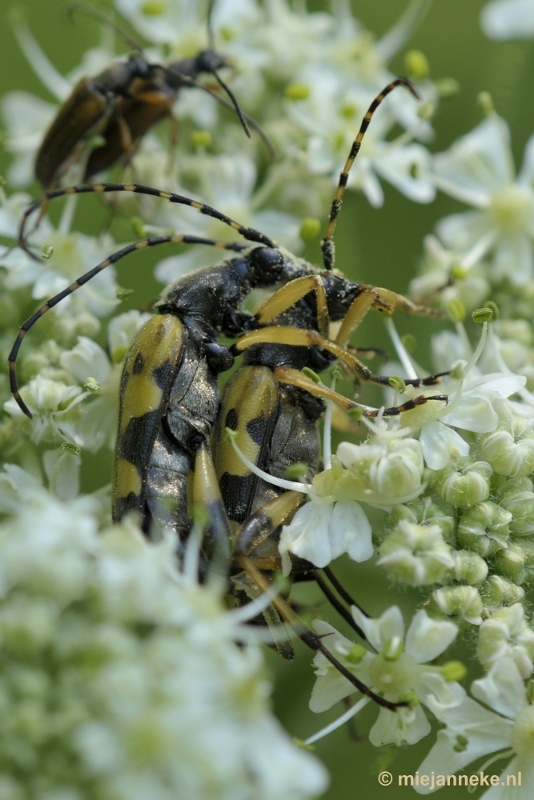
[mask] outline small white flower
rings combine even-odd
[[[522,678],[514,661],[504,657],[495,663],[485,678],[475,681],[472,685],[472,694],[485,704],[485,707],[467,697],[458,707],[439,708],[430,700],[429,704],[438,718],[447,727],[438,733],[437,742],[419,768],[421,774],[430,775],[433,771],[437,774],[452,774],[484,756],[502,751],[502,758],[513,756],[506,769],[501,775],[501,782],[484,793],[482,797],[494,800],[503,800],[512,796],[521,800],[530,799],[534,780],[534,751],[532,745],[534,733],[534,706],[529,703]],[[506,775],[522,775],[521,786],[506,787]],[[419,785],[415,789],[421,794],[430,793],[430,788]]]
[[[492,0],[481,11],[481,25],[487,36],[498,41],[505,41],[509,39],[528,39],[534,37],[534,0]]]
[[[478,209],[446,217],[438,225],[438,235],[447,246],[459,252],[470,266],[486,256],[491,256],[491,276],[495,282],[507,278],[515,285],[523,285],[533,279],[534,195],[532,184],[534,172],[534,137],[527,142],[523,169],[516,178],[510,146],[510,135],[507,123],[492,112],[478,127],[455,143],[448,151],[433,157],[434,178],[439,189]]]
[[[443,653],[456,637],[458,629],[452,622],[432,620],[423,609],[415,615],[406,634],[401,613],[397,606],[391,607],[377,620],[367,617],[353,606],[351,610],[356,623],[361,627],[368,642],[376,652],[363,655],[360,649],[326,623],[318,620],[314,624],[316,631],[324,636],[323,641],[332,653],[361,681],[388,700],[395,702],[412,693],[421,703],[445,708],[457,706],[465,698],[465,692],[456,681],[447,681],[440,669],[426,664]],[[370,732],[370,740],[376,746],[417,742],[430,732],[430,725],[420,705],[413,705],[393,712],[381,707],[378,718]],[[340,700],[357,691],[332,665],[322,654],[316,654],[314,661],[318,674],[310,703],[311,710],[318,712],[326,710]]]
[[[325,567],[336,558],[346,552],[354,561],[361,562],[371,558],[373,551],[371,526],[360,505],[355,501],[336,502],[332,503],[314,496],[313,499],[300,508],[290,524],[282,528],[279,549],[284,563],[284,574],[289,574],[291,564],[287,554],[291,553],[296,556],[307,560],[318,567]]]

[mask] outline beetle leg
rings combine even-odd
[[[420,395],[407,401],[400,405],[377,410],[369,408],[350,400],[344,396],[324,386],[319,385],[298,370],[288,367],[280,367],[275,370],[275,376],[281,383],[288,383],[326,400],[331,400],[346,411],[360,409],[365,417],[372,418],[379,415],[386,416],[396,416],[406,411],[411,410],[431,400],[445,402],[449,401],[447,395],[436,395],[432,396]],[[383,382],[387,385],[387,379]]]
[[[232,538],[232,533],[220,491],[210,451],[208,446],[205,442],[198,449],[196,454],[193,481],[193,505],[204,510],[208,513],[209,521],[207,526],[208,534],[204,541],[203,550],[210,563],[210,572],[216,575],[226,577],[230,561],[230,545]]]
[[[313,274],[295,279],[286,284],[265,301],[255,313],[256,320],[261,324],[269,322],[294,305],[312,291],[316,292],[318,330],[323,336],[327,336],[329,324],[326,294],[323,282],[319,274]]]
[[[322,642],[320,637],[304,625],[302,621],[287,602],[278,596],[273,599],[273,604],[283,620],[289,624],[301,640],[314,652],[321,652],[345,678],[363,694],[371,698],[379,705],[394,712],[400,707],[407,706],[405,702],[394,703],[376,694],[344,666],[328,649]],[[255,582],[262,591],[266,591],[270,588],[266,578],[256,566],[253,559],[240,555],[237,560],[242,568]]]

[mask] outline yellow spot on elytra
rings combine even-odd
[[[116,464],[116,479],[114,485],[114,495],[115,499],[125,498],[132,494],[139,496],[141,492],[142,485],[140,476],[137,467],[124,459],[118,458]]]
[[[157,383],[154,377],[154,372],[166,364],[175,365],[181,354],[183,339],[183,326],[180,320],[172,315],[154,315],[140,330],[135,338],[125,361],[124,372],[128,377],[125,390],[121,400],[121,433],[127,429],[130,419],[141,417],[160,408],[163,398],[163,390]]]
[[[237,422],[232,428],[237,432],[236,442],[239,448],[253,463],[257,463],[261,445],[251,438],[247,426],[252,422],[262,419],[266,422],[275,413],[278,393],[277,383],[270,369],[266,367],[243,367],[228,383],[214,436],[213,457],[218,478],[225,472],[240,477],[246,477],[250,472],[234,450],[231,444],[224,435],[224,429],[228,425],[227,416],[237,414]]]

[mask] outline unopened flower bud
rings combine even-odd
[[[431,612],[440,613],[449,617],[454,617],[457,622],[461,620],[471,624],[478,625],[482,622],[482,616],[483,604],[477,589],[471,586],[451,586],[435,590],[430,597],[429,607]]]
[[[458,508],[466,508],[476,505],[489,497],[490,491],[490,479],[492,472],[490,465],[484,462],[468,462],[457,471],[450,466],[436,472],[433,477],[432,482],[436,490],[445,501]]]
[[[506,547],[509,534],[509,524],[513,515],[500,506],[490,501],[486,501],[468,509],[462,514],[457,531],[458,542],[463,548],[474,551],[484,557],[492,554]]]
[[[501,551],[493,558],[493,568],[496,573],[501,575],[513,582],[515,584],[519,584],[523,583],[525,576],[525,569],[524,571],[525,559],[522,547],[511,545],[506,549]]]
[[[439,667],[442,675],[447,682],[460,682],[465,677],[467,670],[464,664],[460,661],[449,661]]]
[[[439,525],[418,525],[405,520],[399,522],[395,529],[386,537],[381,546],[378,564],[383,566],[391,577],[395,580],[413,586],[422,586],[438,582],[453,565],[453,559],[449,546],[444,542]]]
[[[308,98],[310,94],[310,87],[306,84],[302,84],[294,83],[286,86],[285,95],[288,99],[296,101],[300,101],[304,100]]]
[[[354,644],[345,656],[344,656],[347,661],[355,665],[360,663],[365,657],[369,651],[362,645]]]
[[[389,515],[386,525],[388,530],[394,531],[399,522],[404,520],[411,523],[426,526],[435,525],[439,526],[444,540],[449,543],[454,543],[455,530],[456,526],[454,518],[444,512],[442,508],[432,501],[430,497],[426,497],[403,505],[396,506]]]
[[[334,486],[331,493],[338,499],[364,500],[386,506],[395,504],[421,491],[424,465],[421,444],[415,439],[398,439],[382,440],[377,438],[359,446],[345,442],[338,445],[337,456],[350,473],[345,477],[344,492],[348,491],[350,496],[339,497]]]
[[[428,77],[430,70],[428,59],[424,53],[420,50],[412,49],[405,54],[405,67],[408,74],[413,78],[419,80]]]
[[[446,310],[450,321],[456,323],[461,322],[465,319],[466,313],[465,308],[462,302],[457,299],[453,299],[447,303],[447,307]]]
[[[521,438],[514,438],[513,434],[505,430],[500,429],[481,437],[479,444],[481,454],[498,474],[515,478],[525,477],[534,470],[534,432],[529,429]]]
[[[494,318],[494,314],[493,309],[487,306],[484,306],[473,311],[471,316],[474,323],[480,324],[492,321]]]
[[[481,584],[486,579],[488,572],[488,566],[485,560],[477,553],[467,550],[463,550],[453,551],[454,564],[452,574],[454,580],[474,586]]]
[[[311,241],[316,238],[319,234],[321,229],[321,224],[320,220],[313,218],[306,218],[302,220],[299,233],[301,239],[306,242]]]
[[[523,599],[525,594],[524,589],[499,575],[491,575],[481,589],[481,598],[486,608],[492,613],[503,607],[519,601]]]
[[[510,525],[510,530],[512,534],[523,536],[529,535],[534,532],[534,495],[533,486],[531,480],[526,478],[508,480],[499,488],[497,496],[503,508],[511,512],[512,518]]]
[[[508,607],[497,610],[480,626],[477,647],[477,656],[483,667],[488,670],[494,662],[504,657],[509,657],[514,660],[523,678],[528,678],[533,671],[534,649],[534,630],[530,627],[525,619],[524,609],[521,603],[516,603]]]

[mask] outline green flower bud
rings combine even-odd
[[[503,508],[511,512],[512,518],[510,525],[510,532],[515,535],[526,536],[534,532],[534,494],[532,482],[527,478],[508,480],[499,488],[497,496]]]
[[[500,575],[491,575],[486,582],[481,588],[481,598],[487,610],[491,613],[505,606],[521,601],[525,595],[525,590]]]
[[[406,391],[406,383],[401,377],[397,376],[391,376],[389,379],[389,383],[392,388],[400,394],[404,394]]]
[[[509,534],[509,524],[513,515],[500,506],[490,501],[486,501],[464,511],[458,525],[457,537],[459,545],[466,549],[471,550],[485,557],[494,553],[506,547]]]
[[[302,84],[294,83],[287,86],[284,93],[287,98],[291,100],[298,101],[304,100],[308,98],[310,94],[310,87],[306,84]]]
[[[444,615],[453,618],[457,624],[462,621],[475,625],[479,625],[482,620],[483,603],[479,594],[476,588],[471,586],[451,586],[435,590],[430,597],[429,606],[429,613]]]
[[[447,682],[461,682],[467,673],[467,668],[461,661],[449,661],[439,667],[442,675]]]
[[[452,553],[448,545],[444,542],[440,527],[436,525],[420,525],[400,520],[395,530],[387,536],[381,546],[378,564],[384,567],[389,575],[395,580],[411,586],[422,586],[438,582],[453,565]]]
[[[71,442],[63,442],[60,447],[60,451],[65,452],[71,455],[78,456],[80,455],[82,451],[80,446],[75,443]]]
[[[456,281],[461,280],[465,280],[470,275],[470,270],[464,267],[461,263],[456,263],[451,266],[450,271],[450,277]]]
[[[303,480],[308,472],[309,466],[301,462],[296,463],[291,465],[286,469],[285,474],[286,478],[290,480]]]
[[[454,564],[452,572],[452,578],[457,581],[474,586],[481,584],[486,579],[488,572],[488,566],[485,560],[477,553],[467,550],[463,550],[453,551]]]
[[[191,143],[194,148],[199,148],[206,149],[210,147],[212,142],[212,136],[210,131],[206,130],[195,130],[191,132]]]
[[[521,603],[516,603],[506,608],[502,608],[494,612],[490,618],[484,621],[480,627],[477,645],[477,657],[484,668],[488,671],[494,662],[504,657],[511,657],[515,662],[523,678],[528,678],[532,672],[534,657],[534,632],[525,619],[524,609]]]
[[[349,651],[345,656],[346,661],[350,662],[350,664],[358,665],[365,657],[369,651],[362,645],[354,644]]]
[[[525,477],[534,470],[534,432],[529,428],[524,429],[522,420],[519,426],[514,424],[513,428],[523,428],[523,432],[516,435],[508,430],[499,429],[489,434],[482,435],[479,440],[479,449],[482,457],[489,462],[497,474],[517,478]]]
[[[490,465],[485,462],[474,462],[466,460],[457,471],[451,466],[435,472],[432,478],[432,483],[438,493],[445,501],[458,508],[467,508],[486,500],[490,493],[490,480],[492,472]]]
[[[522,548],[511,544],[506,550],[501,550],[493,559],[493,568],[495,572],[503,576],[516,584],[522,584],[525,578],[525,571],[524,567],[525,561],[525,557]]]
[[[344,477],[344,482],[338,486],[332,484],[331,493],[338,500],[346,499],[363,500],[385,506],[395,504],[407,497],[421,492],[424,464],[421,445],[416,439],[390,439],[384,440],[376,438],[360,446],[345,442],[339,445],[337,453],[339,459],[348,472]]]
[[[308,241],[312,241],[319,235],[321,228],[321,221],[315,218],[306,218],[302,220],[300,228],[299,235],[302,240],[306,242]]]
[[[141,6],[141,13],[147,16],[159,16],[165,12],[166,4],[161,0],[146,0]]]
[[[446,514],[441,507],[431,501],[431,497],[426,497],[407,504],[396,506],[389,515],[386,525],[387,529],[391,531],[395,530],[399,522],[406,521],[415,524],[433,526],[437,525],[440,529],[444,540],[452,544],[455,542],[455,530],[456,526],[454,518]]]
[[[453,299],[447,303],[446,311],[451,322],[456,323],[461,322],[465,319],[466,313],[465,307],[461,301],[457,299]]]
[[[398,696],[398,702],[403,702],[409,704],[410,708],[415,708],[420,705],[420,698],[416,693],[412,691],[401,693]]]
[[[483,307],[473,311],[471,316],[474,323],[480,324],[494,320],[494,313],[492,309],[488,307]]]
[[[412,49],[406,53],[404,61],[407,73],[414,79],[419,80],[428,77],[430,70],[428,60],[424,53],[420,50]]]

